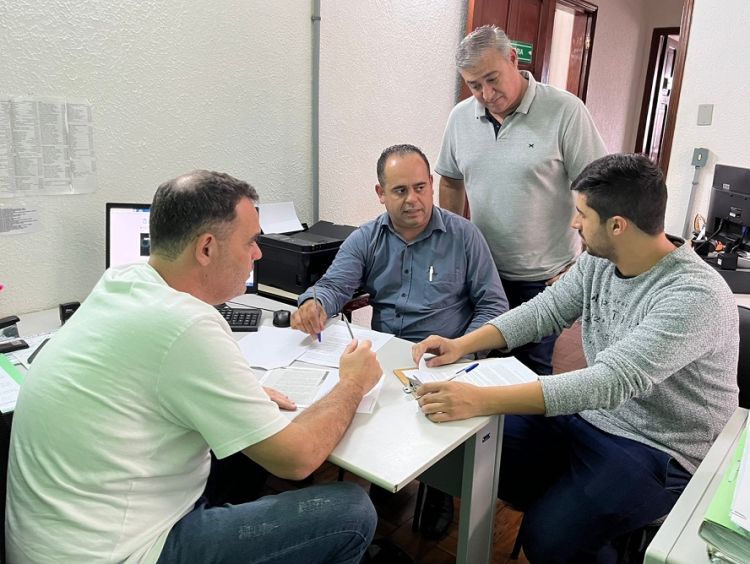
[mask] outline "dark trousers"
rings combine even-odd
[[[690,479],[690,475],[667,453],[635,441],[605,433],[576,415],[554,417],[534,416],[506,416],[505,422],[498,496],[525,513],[519,535],[527,558],[533,563],[555,563],[616,562],[616,556],[610,543],[615,538],[653,522],[669,512]]]
[[[204,495],[210,506],[218,506],[229,503],[234,505],[256,500],[260,496],[269,473],[262,467],[240,452],[220,460],[211,452],[211,468]]]
[[[512,350],[510,354],[536,373],[544,375],[552,374],[552,356],[557,335],[550,335],[538,343],[530,343]],[[519,281],[501,280],[511,309],[516,307],[529,300],[545,290],[546,286],[544,281],[535,282]]]

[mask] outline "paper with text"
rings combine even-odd
[[[262,385],[275,389],[287,395],[297,404],[298,408],[306,408],[327,395],[339,382],[339,371],[334,369],[327,370],[298,367],[288,367],[269,371],[259,380]],[[368,414],[373,412],[375,406],[384,382],[383,374],[378,382],[363,398],[357,408],[356,412]]]
[[[12,365],[5,355],[0,354],[0,410],[4,413],[14,410],[20,388],[19,382],[21,377],[16,367]]]
[[[346,347],[352,340],[346,327],[342,321],[327,326],[321,334],[321,342],[310,339],[308,349],[300,356],[298,360],[317,365],[339,367],[339,359]],[[354,325],[350,325],[355,338],[359,340],[370,340],[372,344],[372,350],[376,352],[391,339],[393,335],[378,332]]]
[[[501,386],[525,383],[537,380],[538,376],[531,370],[513,357],[483,359],[477,361],[478,367],[469,372],[456,373],[467,367],[467,363],[446,365],[434,368],[428,368],[420,358],[419,368],[411,370],[403,370],[403,374],[408,377],[416,377],[422,383],[445,381],[451,379],[460,382],[470,383],[479,387]]]

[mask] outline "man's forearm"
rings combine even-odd
[[[311,438],[314,438],[314,452],[312,456],[321,463],[325,460],[349,427],[357,408],[363,397],[361,387],[355,383],[343,381],[339,383],[331,392],[308,408],[295,419],[294,423],[303,426]]]
[[[441,177],[439,185],[439,203],[440,207],[457,214],[462,215],[464,211],[466,195],[464,181],[445,177]]]

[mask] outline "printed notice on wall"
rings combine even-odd
[[[38,209],[30,208],[22,204],[6,204],[0,203],[0,235],[27,233],[40,230]]]
[[[10,197],[34,195],[70,194],[89,193],[96,190],[96,162],[93,144],[93,123],[90,103],[84,100],[49,97],[39,98],[20,96],[0,96],[0,197]]]

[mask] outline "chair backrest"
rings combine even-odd
[[[742,306],[738,306],[739,314],[739,355],[737,375],[737,381],[739,389],[739,406],[745,408],[750,408],[750,308]]]

